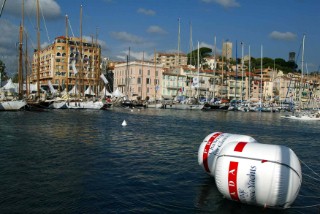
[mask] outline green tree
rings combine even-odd
[[[1,81],[6,81],[8,78],[6,71],[5,72],[6,67],[4,63],[0,60],[0,69]]]
[[[204,58],[210,56],[211,56],[212,50],[212,49],[206,47],[203,47],[199,48],[199,50],[200,64],[204,64]],[[188,64],[192,65],[197,66],[198,60],[198,49],[197,49],[187,54],[188,60]]]

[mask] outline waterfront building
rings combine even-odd
[[[223,42],[222,49],[222,58],[223,56],[226,60],[230,60],[232,57],[232,42],[226,41],[227,42]]]
[[[62,36],[55,38],[54,42],[40,51],[40,77],[39,82],[40,86],[47,86],[49,81],[57,88],[60,90],[64,90],[67,86],[69,91],[73,86],[78,85],[78,89],[80,92],[84,92],[88,86],[97,86],[100,80],[100,59],[101,47],[97,43],[85,41],[87,40],[80,41],[80,39],[75,37],[69,37]],[[30,83],[37,84],[37,75],[38,51],[34,51],[32,65],[32,72],[29,77]],[[94,88],[98,91],[98,86]]]
[[[127,96],[129,100],[134,100],[138,97],[144,100],[148,97],[151,100],[161,99],[161,90],[163,70],[163,65],[145,61],[130,61],[132,62],[127,62],[115,64],[113,72],[114,73],[113,90],[119,89],[123,94]]]
[[[162,68],[174,68],[178,66],[183,66],[187,65],[187,55],[183,53],[161,53],[159,52],[155,54],[156,56],[155,55],[156,64],[160,64],[164,67]],[[154,61],[154,59],[151,60]]]
[[[295,59],[296,55],[295,57],[296,53],[294,52],[289,52],[289,61],[293,62],[297,61]]]

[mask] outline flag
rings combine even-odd
[[[75,76],[78,72],[75,65],[76,61],[74,59],[72,62],[72,68],[74,72]]]
[[[102,73],[100,76],[100,78],[105,82],[103,83],[108,84],[108,81]]]
[[[193,77],[192,86],[192,88],[196,88],[199,87],[199,81],[198,77]]]
[[[48,80],[48,85],[51,93],[54,94],[56,92],[50,80]]]

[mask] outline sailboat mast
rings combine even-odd
[[[79,79],[80,83],[79,81],[80,89],[80,95],[81,95],[84,84],[83,73],[83,63],[82,48],[82,44],[83,46],[82,41],[83,43],[82,38],[82,4],[80,7],[80,45],[79,50],[80,54],[79,52],[80,58],[80,66]],[[83,91],[84,93],[84,90]]]
[[[6,2],[6,0],[4,0],[4,1],[1,8],[0,15],[0,19]]]
[[[198,70],[198,75],[197,80],[198,78],[197,87],[197,96],[199,99],[199,86],[200,82],[199,78],[200,66],[200,55],[199,51],[200,53],[199,40],[198,42],[198,52],[197,55],[198,55],[197,59],[198,57],[197,61],[198,67],[197,72]]]
[[[157,77],[156,72],[157,74],[156,69],[156,50],[154,47],[154,69],[156,79]],[[157,99],[157,86],[155,82],[155,102]],[[157,80],[158,79],[154,80],[157,81]]]
[[[213,101],[215,98],[215,83],[216,69],[216,35],[214,38],[214,66],[213,70],[214,68],[214,72],[213,87]]]
[[[305,35],[303,35],[302,46],[302,52],[301,67],[301,75],[300,82],[299,97],[299,108],[301,111],[302,103],[302,89],[303,79],[304,71],[303,73],[304,69],[303,71],[304,63],[304,49]]]
[[[97,70],[97,83],[99,83],[99,78],[101,75],[101,70],[100,66],[101,62],[101,48],[99,48],[98,41],[98,26],[96,29],[96,36],[95,40],[96,38],[95,44],[98,56],[97,54],[97,65],[95,67]],[[96,88],[97,93],[95,94],[98,94],[98,91],[101,89],[97,87],[101,85],[99,84],[96,86],[97,90]]]
[[[40,51],[41,53],[40,46],[40,24],[39,7],[39,0],[37,0],[37,97],[40,98]]]
[[[241,63],[241,68],[242,72],[241,74],[242,78],[241,85],[241,91],[240,89],[241,93],[241,104],[243,101],[243,91],[244,75],[244,67],[243,69],[244,65],[244,45],[242,41],[241,44],[241,50],[242,48],[241,52],[242,50]]]
[[[28,97],[29,95],[30,87],[28,75],[28,50],[27,52],[28,48],[28,41],[27,43],[28,38],[27,40],[28,35],[26,33],[25,40],[25,69],[26,85],[26,96]]]
[[[236,102],[237,98],[237,84],[238,74],[238,70],[237,57],[238,59],[237,52],[237,39],[236,41],[236,70],[235,85],[235,97],[234,98]]]
[[[179,67],[180,63],[180,17],[178,20],[178,58],[177,56],[178,60],[177,58],[178,62],[177,64]]]
[[[66,77],[65,81],[66,87],[66,92],[68,92],[69,76],[69,62],[70,64],[69,59],[70,61],[69,52],[69,46],[68,29],[68,15],[66,15],[65,18],[65,26],[66,42],[66,54],[67,58],[66,63]]]
[[[262,103],[263,99],[262,94],[263,87],[262,86],[262,78],[263,64],[263,47],[261,44],[261,67],[260,82],[260,110],[262,107]]]
[[[192,54],[193,48],[192,33],[192,24],[190,21],[190,39],[189,44],[190,48],[189,46],[190,50],[189,58],[190,56],[189,64],[192,65],[193,60],[192,56],[193,58]]]
[[[251,55],[250,44],[248,48],[249,48],[249,77],[248,92],[248,99],[250,102],[251,95],[251,91],[250,93],[251,89]]]
[[[143,50],[142,62],[141,67],[142,73],[141,76],[142,74],[141,80],[142,78],[141,87],[141,100],[143,96],[143,89],[144,75],[144,52]]]
[[[23,76],[22,78],[23,74],[22,70],[23,62],[22,53],[23,49],[22,51],[23,34],[23,27],[20,23],[19,41],[19,59],[18,76],[19,92],[19,99],[22,99],[23,93]]]

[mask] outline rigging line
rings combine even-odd
[[[312,205],[304,206],[298,206],[290,207],[287,209],[294,209],[307,208],[317,207],[320,206],[320,204],[316,204]]]
[[[1,8],[0,14],[0,18],[1,18],[3,11],[6,1],[7,0],[4,0],[4,1]]]
[[[319,179],[311,176],[307,174],[303,173],[303,175],[308,177],[317,181],[320,181]]]
[[[299,193],[298,197],[312,198],[320,198],[320,197],[316,196],[310,196],[300,195]]]
[[[41,13],[44,24],[46,31],[47,36],[49,44],[51,43],[51,42],[48,31],[45,20],[43,13],[43,11],[41,5],[42,4],[39,4],[40,6]]]
[[[300,162],[304,164],[302,165],[304,165],[309,169],[316,175],[319,177],[320,177],[320,175],[313,170],[305,163],[300,159]]]

